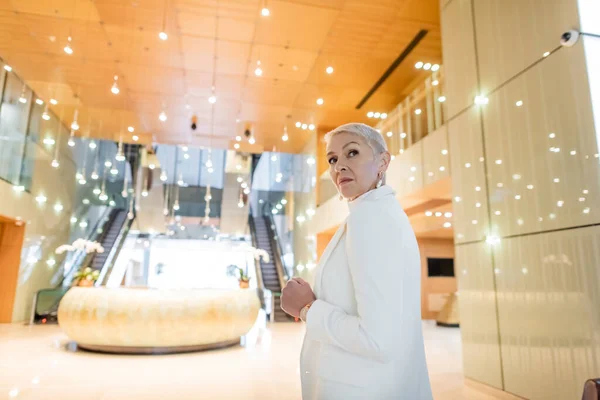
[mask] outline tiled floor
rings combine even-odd
[[[249,399],[272,400],[300,399],[298,358],[303,334],[303,325],[286,323],[271,325],[258,323],[247,338],[245,346],[210,352],[162,356],[116,356],[66,350],[67,339],[56,325],[48,326],[0,325],[0,398],[80,400],[152,399],[219,399],[236,400]],[[461,369],[460,333],[458,329],[436,327],[434,323],[424,322],[428,362],[435,400],[491,400],[498,399],[463,384]]]

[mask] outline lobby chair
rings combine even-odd
[[[600,400],[600,378],[596,378],[594,379],[589,379],[585,384],[583,393],[582,400]]]

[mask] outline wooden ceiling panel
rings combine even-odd
[[[180,10],[177,15],[177,17],[180,35],[208,38],[214,38],[216,26],[216,15],[211,15],[193,14]]]
[[[214,54],[214,39],[203,38],[188,36],[181,36],[181,44],[184,60],[185,69],[190,70],[206,72],[213,72]]]
[[[251,47],[250,44],[230,41],[219,41],[217,44],[217,70],[220,74],[239,75],[243,75],[247,69],[248,58],[250,54]]]
[[[316,59],[318,53],[309,51],[270,46],[259,45],[252,48],[251,62],[249,63],[247,72],[249,76],[254,76],[257,65],[257,61],[260,60],[263,78],[301,82],[305,81],[310,73]]]
[[[63,19],[64,20],[99,21],[98,12],[94,0],[79,0],[75,3],[71,0],[56,0],[50,1],[28,0],[11,0],[7,1],[2,1],[12,5],[12,8],[22,14],[29,14]]]
[[[120,64],[119,66],[124,76],[125,83],[128,89],[138,92],[155,93],[161,93],[167,95],[171,95],[175,96],[185,92],[185,88],[184,71],[180,69],[156,67],[152,66],[145,66],[134,64]]]
[[[316,52],[321,48],[331,27],[340,11],[319,7],[310,6],[274,0],[268,3],[271,13],[271,17],[263,19],[257,27],[256,38],[257,43],[273,46],[288,47]]]
[[[314,132],[297,129],[294,124],[298,121],[331,128],[352,121],[375,123],[365,117],[368,110],[389,111],[426,72],[414,70],[414,63],[419,60],[440,63],[439,0],[271,0],[266,4],[272,14],[268,17],[261,16],[262,0],[77,0],[55,0],[51,2],[6,0],[0,3],[0,55],[43,98],[53,97],[66,107],[63,123],[70,124],[76,106],[80,111],[80,117],[91,119],[92,135],[114,136],[122,130],[120,115],[136,128],[141,140],[175,143],[179,140],[197,143],[211,142],[207,137],[219,138],[221,146],[232,146],[231,139],[242,130],[246,121],[255,124],[257,148],[277,146],[280,150],[299,151]],[[359,111],[356,106],[421,28],[430,32]],[[213,111],[209,101],[214,71],[217,102]],[[115,73],[119,76],[120,93],[116,96],[109,92]],[[70,34],[74,54],[68,56],[63,49]],[[284,124],[289,126],[290,141],[284,143],[281,139]],[[198,130],[191,132],[191,115],[197,115]],[[163,17],[168,41],[159,40],[158,32],[163,29]],[[257,60],[261,61],[262,77],[254,76]],[[164,110],[168,121],[160,122],[157,115]],[[104,127],[103,133],[93,126],[101,121]],[[325,72],[327,65],[336,69],[331,75]],[[326,103],[320,106],[315,102],[320,96]]]
[[[245,43],[251,43],[254,35],[255,27],[254,20],[236,19],[223,17],[219,18],[218,31],[218,36],[220,39]]]

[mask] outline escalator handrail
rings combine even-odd
[[[262,274],[262,269],[259,261],[253,256],[256,274],[257,280],[257,287],[261,290],[265,290],[264,282]],[[256,237],[256,229],[252,212],[250,209],[250,213],[248,217],[248,223],[251,233],[251,240],[253,248],[258,248],[258,245]]]
[[[102,268],[99,276],[94,285],[97,287],[101,286],[105,286],[110,274],[109,269],[111,272],[114,265],[115,259],[117,255],[120,251],[131,226],[133,219],[130,219],[126,214],[124,222],[114,243],[106,259]]]
[[[269,212],[265,212],[265,208],[263,205],[263,216],[267,221],[266,227],[268,231],[269,235],[268,235],[270,243],[274,258],[273,262],[276,268],[281,290],[285,287],[286,281],[289,278],[286,273],[283,267],[283,252],[281,247],[280,238],[278,237],[276,225],[271,213]],[[269,208],[273,208],[272,207],[271,203],[265,203]]]

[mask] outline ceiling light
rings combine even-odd
[[[371,111],[367,113],[367,117],[369,118],[373,118],[374,117],[374,113]]]
[[[50,103],[53,105],[57,105],[58,104],[57,100],[53,99],[50,99]]]
[[[423,68],[424,64],[424,63],[420,61],[415,64],[415,68],[419,69]]]
[[[403,140],[404,139],[407,137],[407,134],[405,133],[401,133],[400,136]]]
[[[328,66],[326,69],[326,71],[328,74],[332,74],[334,72],[334,68],[332,66]]]
[[[43,100],[38,98],[37,100],[36,98],[36,104],[41,105],[45,104],[44,103],[44,102]]]
[[[446,97],[444,96],[440,96],[438,99],[438,101],[442,103],[446,101]]]
[[[4,69],[9,72],[13,71],[12,70],[12,66],[11,68],[9,65],[4,65]]]
[[[185,153],[184,155],[184,159],[186,159],[186,160],[190,158],[189,154]]]
[[[163,110],[159,115],[159,120],[163,122],[165,122],[167,120],[167,116],[165,112]]]
[[[420,115],[422,112],[422,110],[420,109],[416,109],[415,112],[416,115]]]
[[[324,104],[324,100],[322,98],[318,98],[316,101],[316,102],[318,105],[322,105]]]
[[[93,141],[89,143],[89,148],[92,149],[92,150],[97,148],[97,144]]]
[[[296,122],[295,126],[298,128],[301,128],[302,124],[301,122]]]
[[[140,138],[136,135],[133,135],[132,138],[136,143],[139,139]]]
[[[93,193],[96,195],[99,195],[101,192],[100,188],[97,187],[93,189]]]
[[[435,80],[432,82],[432,86],[437,86],[439,85],[439,81],[437,80]]]
[[[108,168],[112,167],[112,162],[110,161],[106,161],[104,165],[106,165],[104,166]]]
[[[42,194],[39,195],[35,198],[38,203],[38,204],[42,204],[46,202],[47,200],[47,198]]]
[[[236,150],[240,148],[240,147],[239,143],[235,143],[234,146],[234,147]]]
[[[306,161],[308,165],[314,165],[316,162],[316,160],[312,157],[308,157]]]
[[[391,137],[390,138],[393,136],[393,132],[389,131],[388,133],[387,131],[387,137]]]
[[[433,214],[434,213],[430,211],[426,211],[425,214],[426,216],[431,217]]]
[[[161,40],[166,41],[168,38],[168,36],[166,32],[162,31],[158,34],[158,35]]]
[[[42,119],[46,120],[46,121],[50,120],[50,116],[45,110],[42,115]]]
[[[432,66],[431,63],[427,63],[423,65],[423,69],[426,70],[430,70]]]
[[[82,200],[82,203],[86,205],[89,205],[90,204],[90,200],[86,198]]]
[[[55,144],[55,140],[51,137],[46,137],[43,141],[44,144],[49,146],[53,146]]]
[[[443,225],[444,228],[449,228],[453,225],[449,222],[445,222]]]
[[[217,102],[217,98],[214,94],[212,95],[208,98],[208,102],[211,104],[215,104]]]
[[[380,118],[381,114],[380,112],[376,112],[373,114],[374,118]]]
[[[141,195],[144,197],[147,197],[148,196],[148,192],[149,191],[146,190],[142,191]]]
[[[51,166],[54,168],[59,168],[60,164],[58,161],[59,160],[53,159],[51,163]]]
[[[113,84],[111,88],[111,92],[116,95],[119,94],[120,90],[117,83],[118,77],[119,76],[115,75]]]
[[[129,132],[132,133],[134,132],[134,128],[133,126],[129,126],[128,129]]]
[[[286,199],[282,199],[281,202],[281,204],[286,205],[287,204],[287,200]],[[281,175],[280,173],[279,175]]]
[[[289,140],[289,135],[288,137],[287,133],[284,133],[283,137],[282,135],[282,140],[285,142]]]
[[[236,136],[236,141],[240,142],[242,140],[241,136]]]
[[[515,104],[517,107],[521,107],[523,105],[523,101],[520,100],[515,103]]]
[[[270,15],[270,11],[267,7],[263,7],[265,8],[262,8],[261,13],[262,16],[267,17]]]
[[[550,55],[550,52],[545,52],[543,55],[543,57],[546,57]]]
[[[437,64],[433,64],[431,67],[431,71],[434,71],[435,72],[439,70],[440,68],[441,67]]]
[[[387,113],[381,113],[380,118],[382,119],[386,119],[387,117]]]
[[[315,130],[315,126],[314,124],[310,124],[308,127],[309,130],[313,131]]]
[[[247,183],[246,182],[242,182],[241,185],[242,188],[244,189],[248,187]]]
[[[252,145],[256,143],[256,141],[254,137],[250,137],[248,141],[250,145],[251,144]]]
[[[72,39],[69,35],[68,40],[68,42],[66,46],[64,47],[63,51],[69,55],[71,55],[73,54],[73,50],[70,45],[72,40]]]
[[[308,125],[306,124],[302,124],[301,128],[304,130],[308,129]]]
[[[261,68],[260,69],[261,62],[259,61],[257,61],[257,66],[254,72],[256,76],[262,76],[263,72]]]

